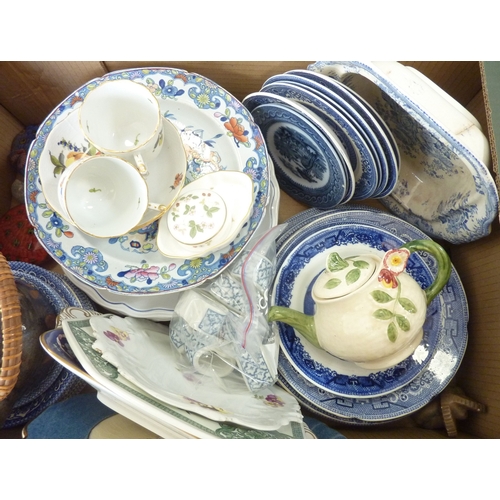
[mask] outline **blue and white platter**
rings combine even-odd
[[[314,89],[309,89],[299,77],[289,77],[285,74],[273,77],[263,84],[261,91],[276,94],[299,103],[321,117],[337,135],[348,152],[351,166],[355,177],[355,190],[351,199],[356,200],[374,197],[379,186],[381,170],[378,164],[378,160],[372,153],[371,143],[373,142],[350,116],[332,102],[328,102],[321,93]]]
[[[306,108],[291,105],[287,102],[270,94],[261,96],[263,101],[250,111],[261,129],[274,165],[280,187],[291,196],[311,206],[322,208],[329,208],[348,201],[354,192],[354,175],[349,167],[347,154],[338,140],[336,147],[325,128],[320,128],[315,118]]]
[[[318,61],[307,68],[312,71],[319,73],[345,84],[374,108],[389,128],[396,140],[401,156],[401,167],[396,185],[388,197],[382,198],[384,205],[401,218],[413,224],[429,235],[457,244],[473,241],[488,235],[491,230],[491,223],[498,215],[499,196],[494,180],[488,168],[491,159],[487,139],[476,122],[464,120],[471,125],[454,132],[449,125],[443,125],[445,118],[441,109],[428,109],[422,104],[416,102],[415,96],[410,97],[408,88],[404,90],[400,80],[397,84],[392,81],[391,73],[406,68],[398,63],[373,63],[354,61]],[[420,78],[414,87],[421,88],[424,80]],[[434,118],[441,111],[441,118]],[[383,70],[388,65],[389,70]],[[406,76],[406,81],[412,80]],[[461,115],[466,116],[466,110]]]
[[[339,417],[364,421],[382,421],[404,416],[422,407],[446,387],[460,365],[467,343],[468,307],[464,289],[454,268],[450,280],[436,299],[430,304],[424,329],[424,339],[413,355],[389,370],[373,373],[340,360],[311,345],[289,326],[279,323],[279,332],[281,348],[278,370],[280,378],[293,388],[293,393],[318,410]],[[374,252],[382,252],[389,248],[395,248],[407,241],[426,237],[421,231],[394,216],[368,208],[329,210],[320,217],[314,208],[293,219],[290,226],[277,244],[277,273],[272,299],[274,303],[311,313],[312,306],[309,294],[309,286],[324,264],[321,254],[333,245],[353,245]],[[431,281],[436,272],[435,263],[430,256],[413,254],[407,270],[423,287]]]
[[[87,83],[68,96],[42,123],[31,146],[27,163],[25,181],[25,196],[29,218],[42,245],[62,268],[76,279],[90,286],[122,294],[162,294],[176,292],[197,285],[221,272],[244,248],[261,222],[269,197],[268,153],[261,132],[248,111],[238,100],[214,82],[199,75],[172,68],[141,68],[113,72]],[[41,170],[57,175],[79,155],[89,150],[89,146],[71,124],[88,92],[104,81],[128,78],[147,86],[158,100],[163,116],[177,126],[187,153],[186,183],[206,173],[218,170],[238,170],[250,175],[254,183],[254,203],[250,218],[234,240],[219,251],[194,259],[168,259],[160,253],[156,244],[158,222],[117,238],[104,239],[87,236],[65,221],[47,202],[41,184]]]

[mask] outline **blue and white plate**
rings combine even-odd
[[[15,402],[10,415],[4,423],[4,428],[10,428],[24,425],[37,416],[49,406],[57,402],[81,391],[85,385],[83,381],[57,363],[52,361],[47,373],[43,379],[38,381]],[[62,276],[58,274],[28,263],[13,261],[9,262],[14,278],[18,281],[34,286],[39,293],[43,294],[50,304],[54,315],[58,314],[63,308],[72,306],[93,309],[93,304],[86,295],[68,281]]]
[[[414,354],[392,369],[381,372],[372,373],[339,360],[312,346],[291,328],[280,323],[279,327],[282,349],[278,372],[310,405],[328,413],[345,418],[375,421],[397,418],[420,408],[446,387],[458,368],[464,353],[467,341],[468,308],[464,291],[457,274],[453,268],[451,280],[429,307],[424,340]],[[278,244],[278,270],[273,299],[275,303],[303,310],[311,307],[306,283],[310,278],[304,269],[313,265],[314,255],[322,252],[326,246],[334,244],[336,235],[342,241],[369,247],[371,251],[383,251],[387,246],[395,247],[413,239],[425,237],[421,231],[393,216],[374,209],[353,209],[352,211],[342,210],[329,211],[315,223],[316,214],[310,209],[311,220],[306,215],[295,220],[296,227],[304,226]],[[434,262],[428,256],[412,254],[410,273],[424,286],[432,280],[436,271]],[[308,233],[309,244],[301,256],[299,248]],[[330,234],[330,240],[324,238],[321,232]],[[288,264],[289,272],[286,276],[284,263]],[[316,229],[319,241],[313,241]],[[291,267],[287,260],[293,257]],[[311,275],[317,274],[315,268]]]
[[[374,253],[382,257],[386,250],[399,247],[401,243],[392,233],[375,227],[380,214],[363,210],[358,214],[354,211],[322,217],[299,232],[277,250],[277,272],[274,293],[276,304],[290,307],[313,315],[315,306],[311,296],[311,290],[317,276],[323,269],[326,256],[332,246],[339,247],[348,245],[351,253]],[[282,349],[294,366],[300,371],[303,376],[320,387],[335,394],[362,397],[384,394],[404,385],[417,376],[425,364],[429,362],[436,344],[440,325],[441,314],[439,301],[434,301],[428,308],[422,343],[412,355],[394,367],[380,372],[375,372],[358,368],[352,363],[345,362],[310,344],[287,325],[280,324],[280,337]],[[407,270],[423,288],[432,284],[433,277],[431,271],[418,255],[413,255]]]
[[[491,230],[491,223],[498,215],[499,196],[494,180],[488,168],[490,157],[487,139],[479,128],[473,123],[455,133],[434,118],[435,112],[440,110],[427,109],[408,96],[408,92],[392,81],[390,73],[384,71],[384,65],[354,61],[320,61],[308,66],[310,70],[329,76],[345,84],[369,103],[380,115],[395,137],[401,156],[401,166],[397,183],[390,195],[382,199],[383,204],[401,218],[411,223],[430,235],[457,244],[473,241],[488,235]]]
[[[261,133],[248,111],[240,102],[214,82],[199,75],[172,68],[141,68],[110,73],[87,83],[75,91],[56,107],[40,126],[28,156],[25,180],[25,195],[28,214],[38,239],[47,251],[68,273],[90,286],[126,295],[143,294],[165,294],[196,286],[222,272],[243,249],[260,224],[269,198],[269,156]],[[168,259],[161,254],[156,246],[157,222],[117,238],[104,239],[90,237],[64,221],[59,214],[50,207],[41,188],[40,170],[56,175],[76,157],[87,150],[88,146],[79,132],[70,123],[87,93],[100,83],[117,79],[129,79],[147,86],[159,102],[162,114],[177,127],[187,152],[186,183],[208,172],[220,170],[234,170],[246,172],[253,179],[255,199],[251,217],[234,240],[219,251],[197,259]]]
[[[323,95],[315,89],[307,87],[298,77],[289,77],[285,74],[275,76],[266,81],[260,91],[276,94],[301,104],[322,118],[325,122],[335,133],[339,138],[349,155],[350,163],[354,173],[355,181],[355,191],[352,200],[359,200],[373,197],[379,185],[379,173],[380,169],[369,144],[369,138],[352,118],[332,102],[325,99]]]
[[[325,136],[306,115],[288,106],[276,102],[259,105],[252,110],[252,115],[262,131],[271,157],[275,166],[277,178],[281,188],[295,199],[311,206],[323,208],[331,208],[345,201],[349,188],[353,184],[348,181],[348,168],[344,160],[332,146],[330,141]]]

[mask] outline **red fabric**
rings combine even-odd
[[[8,261],[16,261],[25,262],[37,265],[43,264],[51,258],[38,241],[34,233],[34,229],[27,216],[24,204],[20,204],[10,209],[5,215],[0,218],[0,251]]]

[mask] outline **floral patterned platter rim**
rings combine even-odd
[[[41,125],[31,146],[26,167],[25,188],[27,212],[38,239],[51,256],[68,272],[89,285],[122,294],[163,294],[195,286],[223,271],[246,245],[260,223],[268,201],[269,179],[267,150],[259,129],[244,106],[230,94],[212,81],[199,75],[172,68],[139,68],[131,70],[113,72],[89,82],[75,91],[50,114]],[[85,95],[98,84],[112,79],[130,79],[147,85],[158,99],[162,112],[179,130],[188,154],[187,183],[207,172],[219,169],[241,170],[250,175],[254,182],[255,200],[250,218],[233,242],[214,254],[192,260],[168,259],[161,255],[155,244],[158,222],[122,237],[104,240],[86,236],[67,223],[48,206],[40,187],[39,163],[50,134],[69,114],[77,112]],[[68,150],[68,155],[81,145],[70,144],[61,136],[61,148]]]
[[[115,313],[132,317],[145,318],[157,321],[168,321],[172,319],[173,313],[179,297],[180,292],[158,295],[152,295],[130,294],[126,295],[115,293],[110,290],[96,288],[79,280],[65,269],[63,269],[66,278],[86,293],[92,300],[106,309]],[[270,187],[269,202],[267,206],[261,223],[252,236],[248,244],[248,248],[255,244],[266,231],[278,224],[278,219],[280,196],[279,186],[276,178],[272,161],[270,161]]]
[[[495,183],[487,166],[490,158],[487,140],[480,130],[476,128],[474,137],[471,129],[455,134],[436,121],[431,110],[425,110],[403,91],[374,63],[354,61],[318,61],[308,66],[309,70],[327,75],[340,81],[358,93],[370,103],[382,117],[396,138],[402,159],[398,182],[390,195],[381,199],[385,206],[401,218],[411,223],[430,235],[457,244],[473,241],[488,235],[491,230],[491,224],[498,213],[499,196]],[[466,145],[472,136],[477,146],[474,151]],[[371,87],[357,88],[370,82]],[[365,77],[361,81],[357,76]]]
[[[83,386],[81,380],[62,368],[59,364],[55,364],[47,375],[45,379],[40,381],[15,402],[11,414],[4,423],[4,428],[17,427],[25,424],[37,416],[49,406],[71,395],[79,392]],[[23,262],[11,261],[9,264],[15,279],[34,286],[37,290],[45,295],[57,313],[69,306],[84,307],[92,311],[93,306],[88,297],[70,283],[62,276],[34,265]]]
[[[196,376],[186,377],[180,372],[174,373],[176,369],[175,354],[167,336],[164,350],[157,355],[165,355],[166,369],[170,370],[174,380],[168,379],[169,386],[162,395],[162,399],[153,396],[149,390],[144,392],[149,393],[152,398],[165,404],[194,413],[219,422],[230,422],[254,429],[271,431],[295,421],[301,424],[302,418],[297,400],[277,386],[263,389],[253,394],[245,387],[239,394],[234,387],[228,392],[211,381]],[[96,340],[95,333],[90,323],[90,319],[68,319],[63,322],[63,328],[71,348],[87,373],[98,380],[98,376],[115,380],[120,374],[116,367],[107,361],[92,347]],[[176,393],[176,389],[185,390],[187,386],[186,394]],[[148,322],[143,319],[134,319],[135,322]],[[165,401],[167,391],[169,402]],[[127,328],[127,333],[133,335]],[[171,355],[167,355],[170,348]],[[132,387],[139,387],[131,383]]]
[[[467,341],[468,306],[463,286],[454,267],[450,280],[439,296],[441,315],[437,345],[430,360],[417,376],[401,387],[387,394],[366,398],[343,396],[336,395],[319,387],[306,379],[281,351],[278,370],[280,381],[284,380],[293,388],[292,392],[300,401],[304,399],[320,413],[325,413],[337,417],[366,421],[381,421],[400,417],[418,410],[445,388],[458,369],[466,349]],[[384,218],[393,219],[393,229],[399,226],[395,238],[402,242],[411,240],[420,232],[408,231],[409,224],[390,214],[384,214]],[[368,213],[376,210],[366,207],[366,212],[359,217],[366,220]],[[307,224],[305,218],[296,217],[297,224]],[[316,210],[311,208],[310,215],[314,218]],[[380,222],[372,227],[379,228]],[[428,265],[432,268],[432,262]]]
[[[299,103],[318,115],[329,125],[339,138],[349,155],[350,165],[354,173],[355,185],[354,193],[350,200],[368,199],[375,196],[383,179],[388,177],[386,173],[382,171],[383,167],[379,159],[379,155],[375,154],[375,148],[379,147],[374,135],[370,133],[371,137],[363,131],[353,117],[326,100],[324,95],[318,93],[316,88],[311,88],[310,84],[306,86],[300,77],[283,74],[272,77],[265,82],[261,91],[279,95],[285,98]]]
[[[165,438],[175,437],[174,433],[186,438],[267,438],[294,438],[299,439],[304,438],[304,432],[302,426],[296,422],[292,422],[276,431],[259,431],[251,429],[246,429],[229,423],[212,421],[202,416],[162,403],[130,383],[118,374],[117,378],[110,378],[97,372],[96,377],[90,375],[83,369],[68,342],[63,330],[59,328],[45,333],[41,337],[41,343],[46,352],[69,371],[79,377],[98,391],[98,398],[105,404],[121,414]],[[81,309],[70,312],[73,318],[88,319],[87,311]],[[86,329],[91,329],[89,324]]]
[[[324,267],[325,258],[333,245],[341,252],[345,251],[350,254],[374,253],[382,257],[386,250],[398,247],[406,241],[418,238],[408,236],[414,234],[405,227],[405,238],[398,237],[394,230],[395,222],[386,219],[375,211],[356,211],[333,213],[316,219],[285,240],[277,250],[277,270],[273,296],[277,304],[301,310],[309,314],[314,314],[314,302],[311,296],[311,290],[315,280]],[[280,338],[282,350],[303,376],[326,391],[339,395],[358,397],[371,397],[388,393],[406,384],[418,375],[431,358],[437,343],[442,319],[445,314],[439,301],[434,301],[428,306],[423,340],[414,353],[391,369],[374,372],[340,360],[311,345],[287,325],[280,324]],[[430,285],[435,274],[435,265],[429,258],[426,262],[415,253],[411,258],[407,270],[422,287]]]
[[[284,74],[288,79],[301,81],[322,94],[346,112],[361,128],[366,135],[371,138],[371,143],[378,160],[381,164],[380,184],[374,197],[380,198],[388,195],[396,185],[400,163],[400,157],[398,148],[392,133],[375,109],[345,85],[317,72],[305,70],[291,70]]]

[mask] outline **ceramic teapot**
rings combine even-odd
[[[426,317],[427,306],[442,289],[449,279],[451,272],[451,263],[448,255],[440,245],[431,240],[414,240],[397,249],[389,250],[382,258],[375,254],[364,254],[341,258],[338,252],[332,251],[328,254],[324,271],[319,275],[312,288],[312,297],[315,303],[315,314],[310,315],[282,306],[273,306],[269,309],[268,320],[283,322],[291,326],[316,347],[320,348],[341,359],[355,363],[363,368],[382,370],[395,365],[413,353],[423,338],[423,327]],[[436,259],[438,270],[434,282],[424,290],[405,270],[409,255],[415,251],[427,252]]]

